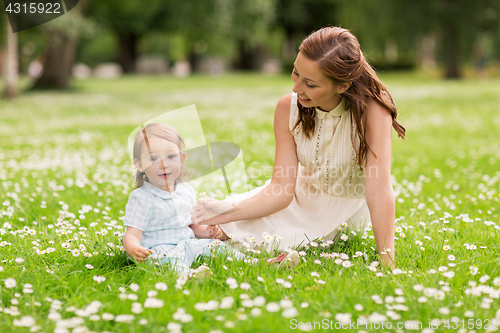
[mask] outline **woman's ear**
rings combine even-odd
[[[187,156],[185,152],[182,152],[180,153],[181,157],[180,155],[181,159],[181,162],[183,165],[186,158],[186,156]]]
[[[352,83],[353,82],[344,82],[337,85],[337,93],[340,94],[344,93],[345,91],[349,89]]]
[[[141,163],[138,159],[134,159],[133,164],[134,162],[135,167],[141,172],[145,172],[144,171],[142,167]]]

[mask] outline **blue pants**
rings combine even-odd
[[[154,260],[159,260],[160,263],[164,265],[170,263],[177,272],[189,272],[190,267],[199,255],[210,255],[212,248],[211,244],[215,246],[217,253],[225,252],[234,256],[235,258],[240,260],[245,258],[245,255],[235,250],[223,243],[219,242],[219,245],[215,245],[217,241],[213,239],[195,239],[184,240],[177,244],[160,244],[151,248],[153,251],[150,258]]]

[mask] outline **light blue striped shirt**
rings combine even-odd
[[[187,225],[191,224],[191,213],[196,197],[194,189],[188,183],[181,183],[176,185],[176,190],[172,192],[165,191],[157,188],[146,181],[143,186],[136,189],[131,192],[126,208],[124,223],[125,226],[129,226],[143,231],[141,246],[151,248],[158,245],[167,244],[176,245],[181,241],[195,238],[194,231]]]

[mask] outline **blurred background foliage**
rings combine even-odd
[[[124,73],[141,73],[140,59],[146,57],[158,59],[166,63],[166,73],[178,62],[189,63],[189,72],[210,72],[215,65],[216,71],[239,70],[290,71],[301,40],[311,32],[327,25],[339,26],[349,29],[357,36],[370,63],[379,70],[395,70],[421,68],[438,70],[444,78],[461,78],[466,68],[475,69],[479,75],[498,74],[500,65],[500,0],[421,0],[417,1],[395,0],[153,0],[145,2],[136,0],[81,0],[78,6],[67,15],[70,19],[64,25],[62,18],[17,34],[20,73],[28,73],[29,66],[36,60],[43,64],[44,72],[50,72],[51,53],[58,53],[56,63],[85,64],[92,69],[103,63],[118,63]],[[5,13],[0,18],[3,27],[0,36],[0,60],[5,59],[8,26]],[[41,78],[37,78],[34,88],[67,88],[69,83],[58,85],[58,79],[40,84]],[[67,35],[68,43],[55,48],[52,42],[57,34]],[[60,76],[68,73],[55,73]]]

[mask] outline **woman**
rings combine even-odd
[[[274,121],[276,145],[275,160],[272,179],[265,186],[232,198],[231,203],[211,199],[199,201],[192,214],[193,223],[219,225],[224,233],[237,241],[253,236],[256,242],[260,242],[263,232],[280,235],[282,247],[295,246],[318,237],[332,238],[343,223],[359,227],[371,221],[379,255],[384,265],[393,267],[394,255],[394,235],[395,199],[391,183],[391,133],[393,127],[401,138],[405,138],[405,129],[397,121],[397,109],[390,95],[362,54],[358,41],[348,30],[336,27],[326,27],[309,35],[301,44],[292,75],[294,84],[293,93],[283,96],[277,104]]]

